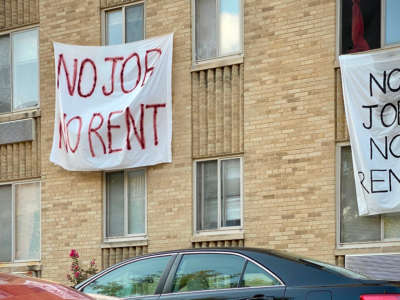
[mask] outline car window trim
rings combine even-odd
[[[92,283],[99,278],[115,270],[128,264],[134,263],[143,260],[160,257],[169,256],[171,257],[170,260],[165,268],[161,277],[162,278],[163,278],[165,273],[169,274],[170,261],[172,260],[176,261],[175,260],[177,253],[175,252],[173,253],[159,254],[148,256],[144,256],[132,258],[119,263],[104,270],[95,275],[88,281],[83,284],[76,289],[79,291],[84,293],[83,289],[87,286]],[[162,290],[162,287],[159,289],[159,284],[156,289],[156,293],[159,290]],[[143,295],[146,296],[161,295],[159,294],[155,293],[151,295]]]
[[[179,253],[177,259],[175,259],[175,262],[169,273],[166,283],[163,290],[162,295],[186,294],[222,291],[235,289],[239,289],[241,290],[246,289],[269,288],[281,288],[286,286],[282,280],[276,275],[267,268],[251,258],[243,254],[234,252],[226,251],[190,251],[184,251]],[[248,261],[253,263],[269,274],[273,277],[280,283],[279,285],[250,287],[240,287],[240,286],[233,288],[214,289],[193,291],[177,292],[172,292],[172,286],[173,280],[175,276],[179,265],[184,255],[189,255],[192,254],[227,254],[239,256],[245,259],[245,261],[241,275],[242,276]]]

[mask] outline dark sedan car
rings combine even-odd
[[[389,282],[370,280],[361,275],[339,267],[274,251],[247,248],[235,249],[203,249],[179,250],[148,255],[131,259],[110,267],[77,286],[78,290],[91,294],[101,294],[132,299],[157,299],[161,300],[182,299],[193,300],[197,299],[210,300],[214,299],[245,300],[342,300],[400,300],[400,284],[393,282]]]

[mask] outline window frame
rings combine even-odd
[[[11,261],[5,262],[0,261],[0,264],[29,263],[27,262],[40,262],[42,258],[41,256],[42,252],[42,245],[41,241],[42,237],[42,206],[41,181],[38,179],[34,179],[30,180],[24,180],[20,181],[4,182],[0,183],[0,186],[11,186],[11,200],[12,230],[11,239],[12,237],[11,254]],[[40,220],[39,229],[39,258],[35,259],[21,260],[15,259],[15,254],[16,246],[15,248],[16,236],[16,218],[15,195],[15,189],[16,185],[31,184],[34,183],[39,183],[39,216]]]
[[[106,243],[113,242],[117,242],[141,240],[145,240],[147,237],[147,228],[148,230],[147,221],[147,216],[148,210],[147,203],[148,205],[147,197],[147,168],[138,168],[136,169],[131,169],[117,170],[107,171],[103,172],[103,220],[103,241]],[[124,235],[122,236],[111,237],[107,236],[107,224],[108,220],[107,213],[107,182],[106,175],[112,173],[116,173],[118,172],[123,172],[124,178]],[[128,173],[131,171],[138,171],[140,170],[144,170],[145,183],[144,190],[145,188],[144,221],[144,233],[136,234],[128,234],[127,228],[128,228],[128,180]]]
[[[350,142],[341,142],[336,144],[336,247],[339,249],[367,248],[387,246],[400,246],[400,238],[396,239],[384,239],[384,219],[381,214],[380,223],[380,241],[354,242],[341,242],[340,237],[341,239],[341,167],[342,157],[341,152],[342,148],[347,147],[351,147]]]
[[[252,289],[273,288],[282,288],[287,287],[285,283],[281,278],[266,267],[249,257],[243,254],[235,252],[227,251],[182,251],[177,254],[177,257],[174,262],[170,270],[165,282],[164,289],[162,294],[167,295],[172,295],[197,294],[208,293],[211,291],[244,290]],[[239,280],[239,284],[238,287],[228,288],[223,288],[215,290],[203,290],[174,292],[172,292],[173,284],[174,280],[182,260],[184,256],[189,255],[196,255],[200,254],[214,254],[231,255],[238,256],[244,259],[244,262]],[[251,262],[269,274],[277,280],[281,284],[277,285],[268,286],[246,287],[241,287],[240,282],[246,269],[248,262]]]
[[[239,62],[243,62],[244,50],[244,0],[240,0],[240,9],[239,13],[240,19],[240,35],[239,42],[241,47],[240,51],[229,54],[222,56],[219,54],[220,50],[218,45],[217,50],[218,53],[216,57],[212,57],[210,58],[197,60],[196,35],[196,0],[191,0],[191,8],[192,30],[192,65],[196,66],[204,64],[214,63],[218,64],[225,60],[237,59]],[[216,7],[218,19],[216,23],[219,29],[220,21],[220,15],[218,10],[220,6],[220,0],[213,0],[217,2]],[[219,30],[216,29],[217,39],[217,43],[219,43],[219,36],[220,38]]]
[[[122,44],[126,43],[126,8],[129,7],[139,5],[143,5],[143,39],[146,39],[146,1],[142,0],[138,1],[136,1],[133,3],[125,4],[111,7],[103,9],[101,13],[101,41],[102,45],[106,45],[107,39],[107,21],[106,16],[107,12],[121,10],[122,12]]]
[[[386,49],[400,46],[400,42],[386,45],[386,6],[387,0],[381,0],[381,14],[380,35],[381,33],[380,44],[381,45],[379,48],[368,50],[370,51],[382,49]],[[337,31],[336,38],[336,50],[337,56],[345,54],[341,53],[342,43],[342,13],[341,15],[342,1],[344,0],[336,0],[336,33]]]
[[[14,29],[2,32],[0,32],[0,37],[9,36],[9,52],[10,50],[9,56],[10,78],[10,89],[11,87],[10,100],[11,110],[8,112],[0,112],[0,116],[28,111],[32,111],[40,109],[40,101],[41,97],[40,92],[41,92],[40,85],[40,30],[38,25],[34,25],[27,27]],[[38,45],[37,54],[38,70],[37,74],[38,82],[38,94],[37,105],[29,107],[18,109],[14,109],[13,88],[14,84],[13,79],[13,48],[12,35],[28,31],[32,31],[36,30],[38,39],[37,38]]]
[[[234,232],[240,231],[244,228],[243,207],[244,198],[243,191],[243,156],[233,156],[231,157],[227,157],[207,158],[194,160],[193,165],[193,222],[194,234],[215,234],[224,233],[228,234]],[[218,225],[216,229],[201,230],[197,228],[198,215],[197,214],[197,163],[202,162],[206,162],[209,161],[217,161],[217,169],[218,191]],[[240,169],[240,218],[241,222],[240,226],[227,226],[223,227],[221,226],[222,216],[221,181],[221,162],[227,160],[231,160],[233,159],[239,159]]]

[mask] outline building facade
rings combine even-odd
[[[239,246],[271,248],[290,251],[340,265],[364,258],[392,263],[400,252],[400,216],[358,217],[355,197],[349,141],[345,122],[338,55],[351,51],[351,0],[290,0],[270,1],[248,0],[88,0],[84,1],[70,0],[1,0],[0,6],[0,223],[6,232],[0,236],[0,271],[25,272],[59,281],[65,280],[70,260],[68,255],[71,248],[77,248],[84,262],[94,258],[102,268],[129,257],[145,253],[178,248]],[[69,172],[49,162],[54,127],[55,93],[53,42],[83,45],[104,45],[124,43],[162,35],[174,32],[172,83],[173,120],[172,163],[143,168],[106,172]],[[368,36],[372,36],[371,48],[384,48],[399,41],[390,29],[393,25],[390,12],[396,4],[393,0],[377,0],[372,8],[366,4],[361,7]],[[373,32],[385,33],[376,37]]]

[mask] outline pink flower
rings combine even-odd
[[[76,271],[74,275],[76,279],[77,278],[78,278],[80,274],[80,273],[78,270],[77,273]]]
[[[91,266],[94,266],[95,264],[95,259],[92,259],[90,263]]]
[[[77,250],[73,249],[71,249],[69,256],[72,258],[79,258],[79,254],[78,254]]]
[[[75,269],[76,271],[79,270],[79,266],[77,265],[75,265],[74,267],[74,271]]]

